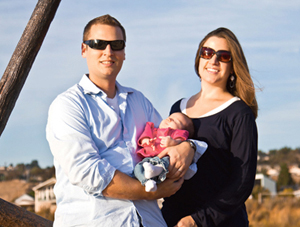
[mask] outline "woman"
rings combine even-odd
[[[246,209],[244,203],[251,193],[255,179],[257,155],[257,130],[255,121],[258,108],[255,96],[255,90],[242,49],[235,35],[229,30],[225,28],[218,28],[207,35],[200,43],[195,60],[195,70],[201,81],[201,91],[189,98],[177,101],[171,108],[171,112],[182,112],[188,115],[193,121],[195,129],[194,139],[205,141],[209,147],[197,163],[198,170],[195,176],[184,183],[181,189],[174,195],[164,200],[162,211],[168,226],[212,226],[241,227],[249,225]]]

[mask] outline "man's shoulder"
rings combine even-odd
[[[141,93],[141,92],[134,88],[121,85],[120,83],[116,81],[116,85],[118,89],[122,94],[122,92],[129,93]]]
[[[126,93],[130,95],[131,96],[136,96],[145,98],[145,95],[140,91],[136,89],[131,87],[127,87],[122,85],[117,82],[116,81],[116,85],[120,93]]]
[[[74,85],[65,91],[61,93],[53,100],[52,105],[59,104],[59,103],[62,104],[72,102],[77,102],[83,98],[84,94],[82,88],[77,84]]]

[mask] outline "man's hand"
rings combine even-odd
[[[191,216],[187,216],[183,218],[173,227],[197,227],[197,226],[194,220]]]
[[[189,167],[192,162],[194,155],[195,152],[193,148],[192,149],[188,142],[183,142],[178,145],[170,147],[165,148],[159,155],[158,153],[158,157],[161,158],[168,155],[170,158],[170,164],[168,170],[169,168],[168,178],[180,178],[184,176]]]
[[[158,187],[157,189],[154,193],[153,191],[153,198],[151,199],[158,199],[162,198],[169,197],[177,192],[181,187],[184,181],[184,179],[182,178],[178,179],[172,178],[174,179],[167,179],[165,180],[161,183],[156,186]],[[152,193],[151,191],[150,193]]]
[[[168,147],[173,146],[179,144],[178,142],[169,136],[160,136],[159,138],[161,139],[160,144],[161,147]]]

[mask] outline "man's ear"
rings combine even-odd
[[[81,54],[83,58],[86,58],[87,45],[83,43],[81,45]]]

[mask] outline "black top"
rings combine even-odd
[[[248,226],[248,219],[244,203],[251,193],[253,188],[256,173],[257,155],[257,130],[254,116],[250,108],[243,101],[239,100],[234,102],[229,106],[223,110],[213,115],[205,117],[192,119],[194,124],[195,130],[194,139],[204,141],[208,144],[208,148],[197,163],[198,171],[191,179],[184,182],[180,190],[174,195],[164,200],[162,212],[168,226],[173,226],[183,217],[191,214],[197,225],[205,227],[209,226],[240,227]],[[170,113],[181,112],[180,107],[181,99],[172,106]]]

